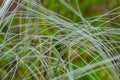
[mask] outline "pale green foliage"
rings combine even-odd
[[[0,79],[5,80],[9,79],[12,80],[82,80],[82,78],[86,79],[87,80],[88,78],[92,80],[101,80],[107,77],[104,76],[107,76],[108,80],[119,80],[120,78],[120,66],[120,55],[119,50],[120,52],[120,45],[119,47],[120,41],[120,28],[115,28],[103,25],[109,23],[113,18],[117,18],[120,17],[119,12],[113,13],[113,11],[118,10],[120,9],[120,7],[118,7],[102,15],[94,17],[93,19],[91,18],[85,18],[83,17],[81,12],[76,10],[73,8],[63,0],[59,0],[61,3],[65,5],[65,6],[82,20],[82,22],[78,23],[75,22],[54,12],[49,10],[42,6],[34,0],[24,0],[20,2],[18,2],[18,5],[16,9],[10,13],[6,15],[7,9],[12,1],[13,0],[6,0],[1,10],[0,11],[0,37],[4,37],[1,39],[0,50]],[[105,21],[104,17],[108,15],[113,15],[115,14],[119,14],[115,17],[114,17],[110,20]],[[98,21],[104,22],[98,26],[95,27],[90,23]],[[7,30],[3,31],[4,30],[7,26]],[[120,25],[119,23],[115,23],[119,25]],[[100,74],[98,73],[103,72]]]

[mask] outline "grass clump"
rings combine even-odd
[[[73,8],[76,7],[71,5],[65,0],[58,0],[60,6],[64,7],[66,11],[59,12],[53,5],[49,8],[43,7],[48,3],[44,1],[42,2],[35,0],[7,0],[3,2],[0,12],[0,79],[5,80],[48,80],[94,80],[120,80],[120,66],[120,53],[119,55],[120,48],[119,43],[120,45],[120,30],[119,26],[120,26],[118,18],[120,17],[119,11],[120,7],[117,7],[101,15],[87,18],[83,17],[82,13],[80,10],[79,0],[75,0],[76,2],[73,1],[74,4],[77,5],[77,9]],[[18,4],[13,9],[9,10],[10,6],[13,6],[13,4]],[[50,4],[54,4],[54,0],[50,0]],[[67,13],[70,16],[65,17]],[[111,18],[107,17],[109,16],[114,16]],[[118,20],[115,22],[116,18]]]

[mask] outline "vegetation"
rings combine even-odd
[[[1,7],[0,8],[0,80],[120,80],[120,9],[119,4],[120,6],[120,0],[2,0],[0,2]]]

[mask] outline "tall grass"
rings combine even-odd
[[[53,11],[48,9],[41,5],[40,1],[30,0],[21,0],[16,1],[12,0],[4,0],[0,10],[0,79],[3,80],[89,80],[119,80],[120,78],[120,45],[119,47],[120,41],[120,32],[119,23],[112,21],[116,19],[120,18],[120,7],[113,9],[102,15],[86,18],[83,17],[78,4],[78,10],[75,9],[63,0],[59,0],[63,5],[65,7],[71,12],[75,15],[79,17],[80,22],[76,22]],[[15,3],[18,5],[11,11],[9,11],[10,6]],[[116,27],[111,27],[107,25],[112,23],[116,24]],[[107,20],[106,16],[110,15],[115,16]],[[100,24],[96,26],[92,25],[92,23],[100,23]]]

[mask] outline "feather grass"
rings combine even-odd
[[[82,21],[78,23],[55,12],[51,11],[40,5],[33,0],[29,1],[30,0],[25,0],[16,2],[18,4],[16,9],[8,14],[6,14],[8,8],[11,3],[15,2],[11,0],[7,0],[3,2],[0,12],[0,33],[3,37],[2,42],[0,45],[0,52],[1,50],[0,59],[0,64],[1,62],[0,69],[0,78],[3,80],[9,79],[12,80],[64,80],[80,80],[85,79],[96,80],[100,80],[105,79],[107,75],[108,80],[119,80],[120,78],[120,72],[119,68],[120,64],[119,62],[120,58],[120,53],[119,55],[120,48],[119,43],[120,45],[120,30],[118,26],[118,28],[110,27],[105,26],[105,24],[110,23],[114,23],[119,26],[120,24],[115,22],[110,22],[113,20],[120,17],[119,12],[114,13],[115,10],[120,10],[120,6],[104,14],[99,16],[95,16],[94,18],[84,18],[79,8],[79,4],[77,4],[78,8],[78,11],[73,8],[68,3],[63,0],[59,0],[60,2],[72,12],[79,17]],[[110,19],[103,18],[106,16],[110,15],[114,15],[116,14],[118,15],[114,17]],[[99,25],[94,27],[91,23],[97,22],[103,22]],[[98,73],[101,71],[105,74],[103,75]],[[17,20],[16,24],[13,23]],[[6,32],[4,29],[7,28]]]

